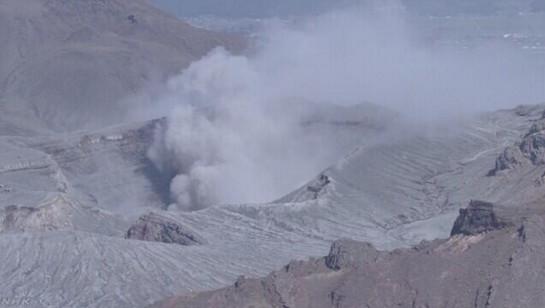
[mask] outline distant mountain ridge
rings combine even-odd
[[[217,46],[224,46],[233,50],[240,50],[243,45],[242,39],[236,36],[217,33],[195,28],[159,10],[143,0],[112,0],[106,1],[92,0],[5,0],[0,3],[0,108],[7,122],[24,122],[28,129],[38,131],[48,128],[59,131],[103,126],[114,122],[131,106],[121,106],[119,100],[136,93],[145,85],[163,81],[169,76],[178,72]]]
[[[183,17],[192,17],[204,15],[212,15],[230,18],[243,18],[247,17],[254,18],[280,17],[315,14],[344,6],[374,4],[380,5],[386,1],[368,0],[344,0],[340,1],[330,0],[274,1],[258,0],[254,1],[238,0],[192,0],[188,1],[166,0],[153,0],[156,5]],[[545,10],[545,3],[541,0],[463,0],[459,1],[439,0],[401,0],[396,2],[403,5],[409,10],[421,15],[451,15],[468,14],[472,15],[479,14],[487,15],[502,12],[532,11],[536,12]]]

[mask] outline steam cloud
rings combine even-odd
[[[252,56],[235,56],[220,48],[192,65],[179,76],[172,79],[156,105],[167,109],[169,115],[167,127],[159,132],[149,155],[159,168],[176,174],[171,183],[172,200],[181,210],[193,210],[220,203],[262,202],[277,198],[311,178],[330,163],[332,158],[344,154],[318,138],[310,137],[301,124],[301,119],[314,105],[298,103],[324,101],[350,105],[365,101],[376,102],[413,118],[431,120],[454,114],[461,114],[540,100],[545,96],[538,66],[535,60],[506,45],[499,44],[479,46],[469,49],[437,47],[424,40],[410,24],[401,10],[366,10],[356,8],[351,10],[338,11],[309,19],[295,26],[271,25],[261,35],[258,46]]]

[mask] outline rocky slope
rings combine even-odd
[[[87,210],[70,211],[79,213],[51,221],[71,222],[51,229],[48,223],[38,224],[25,212],[20,226],[8,224],[10,230],[0,236],[0,276],[9,278],[0,282],[0,290],[12,301],[30,301],[37,307],[87,306],[92,307],[142,307],[175,294],[214,289],[230,285],[238,276],[259,277],[291,261],[326,254],[332,241],[343,238],[369,242],[380,250],[412,246],[424,239],[447,238],[459,210],[474,198],[498,202],[508,209],[542,199],[543,191],[532,175],[541,176],[544,166],[528,164],[524,170],[517,169],[494,176],[486,175],[504,149],[524,137],[544,110],[543,105],[496,112],[441,128],[409,129],[392,124],[379,138],[382,142],[368,143],[320,174],[315,180],[276,202],[267,204],[221,205],[194,212],[161,211],[161,195],[154,187],[147,171],[145,156],[146,143],[155,123],[126,125],[96,132],[76,133],[62,139],[4,138],[8,150],[2,153],[0,180],[3,204],[39,208],[43,202],[64,194],[77,210],[84,207],[101,208],[102,212],[90,215],[85,226],[78,217]],[[173,230],[187,230],[206,241],[198,245],[186,246],[163,242]],[[126,239],[131,225],[142,226],[152,224],[151,232],[138,239]],[[160,218],[138,222],[138,216],[151,210]],[[27,228],[28,222],[46,229]],[[363,136],[355,130],[354,136]]]
[[[260,277],[292,260],[327,254],[331,242],[343,237],[372,243],[367,245],[351,244],[358,253],[373,246],[381,250],[412,246],[423,240],[448,236],[459,209],[475,198],[502,204],[506,209],[542,200],[544,165],[531,157],[541,155],[540,130],[527,135],[540,120],[544,106],[524,106],[437,126],[408,126],[382,109],[366,105],[336,109],[325,105],[302,117],[302,124],[312,137],[324,138],[341,152],[352,152],[291,193],[268,204],[223,204],[190,213],[168,210],[170,176],[157,170],[146,155],[155,135],[161,133],[162,120],[119,124],[98,129],[92,128],[116,121],[127,109],[118,99],[138,92],[141,85],[174,73],[216,45],[239,46],[239,39],[193,28],[149,6],[144,0],[76,0],[0,1],[0,119],[0,287],[0,305],[42,307],[141,307],[177,294],[227,287],[240,275]],[[488,174],[507,146],[516,146],[521,152],[521,165]],[[481,210],[467,212],[467,218],[459,223],[462,234],[480,232],[471,225]],[[333,254],[323,271],[342,272],[343,262]],[[478,220],[489,221],[484,230],[503,224],[499,213]],[[492,235],[513,229],[510,223]],[[343,251],[346,245],[340,242],[333,251]],[[519,147],[528,136],[532,146]],[[371,248],[372,255],[391,255]],[[96,114],[111,115],[96,122]],[[54,135],[53,130],[69,131]]]
[[[68,134],[35,137],[5,136],[0,138],[3,151],[0,155],[0,253],[5,261],[0,266],[0,276],[9,278],[0,283],[0,290],[10,303],[30,303],[34,307],[141,307],[182,291],[211,289],[227,285],[240,274],[262,275],[292,258],[321,254],[327,247],[327,242],[239,213],[239,205],[214,207],[202,212],[188,213],[165,211],[168,193],[168,175],[158,172],[147,157],[147,150],[152,143],[154,134],[161,131],[164,120],[119,125],[101,130],[76,132]],[[379,126],[364,121],[354,126],[354,111],[348,118],[341,112],[336,117],[330,108],[326,108],[327,118],[313,111],[313,121],[300,124],[335,141],[341,149],[352,146],[367,137],[371,139],[384,130],[383,123]]]
[[[224,46],[233,50],[241,50],[242,40],[237,37],[197,29],[155,8],[146,0],[78,1],[58,0],[7,0],[0,2],[0,107],[2,117],[1,134],[22,134],[32,132],[43,132],[43,129],[70,130],[92,127],[99,127],[119,121],[130,107],[122,103],[123,99],[156,82],[162,82],[169,76],[176,73],[217,46]]]
[[[322,307],[360,307],[360,303],[368,303],[370,307],[392,307],[399,304],[403,307],[430,307],[443,306],[464,307],[471,306],[484,307],[494,299],[486,295],[491,285],[494,295],[497,289],[509,293],[515,284],[510,275],[539,271],[539,266],[533,269],[540,253],[525,257],[538,248],[527,246],[525,230],[531,227],[540,239],[544,197],[541,184],[533,178],[544,173],[543,166],[530,163],[506,173],[490,176],[488,172],[505,148],[521,142],[541,119],[543,106],[522,106],[512,110],[502,111],[483,116],[453,131],[416,136],[408,142],[404,139],[361,149],[326,171],[315,180],[277,203],[265,206],[239,206],[231,208],[249,217],[317,239],[329,241],[345,237],[366,241],[371,244],[348,244],[350,250],[357,250],[356,256],[341,257],[340,260],[358,260],[363,255],[361,263],[371,262],[369,270],[365,265],[360,271],[354,267],[339,271],[336,253],[328,258],[300,264],[296,262],[262,280],[239,279],[234,287],[210,293],[191,295],[165,302],[166,307]],[[533,307],[542,299],[530,295],[537,290],[529,286],[526,290],[514,289],[513,296],[501,296],[492,307],[516,306]],[[503,271],[512,256],[515,261],[517,273]],[[492,203],[471,201],[472,195],[502,205],[491,211]],[[451,239],[418,245],[421,239],[447,238],[450,233]],[[378,251],[416,244],[415,248],[390,252]],[[379,266],[364,258],[381,255]],[[443,277],[441,284],[435,284],[436,277]],[[459,212],[469,201],[470,207]],[[345,250],[334,245],[333,251]],[[458,215],[455,226],[450,227]],[[534,257],[535,261],[525,262]]]
[[[118,236],[123,233],[127,225],[122,219],[95,207],[85,206],[63,194],[59,195],[43,203],[36,206],[25,206],[11,205],[0,209],[0,233],[43,232],[61,230],[90,232],[94,233],[114,236]]]
[[[100,208],[107,211],[135,218],[144,211],[143,207],[158,208],[162,207],[161,192],[155,185],[161,185],[161,176],[156,174],[145,153],[152,141],[156,121],[123,125],[100,131],[69,134],[63,136],[37,137],[1,137],[0,141],[3,151],[0,155],[0,182],[3,188],[0,194],[2,205],[19,205],[33,207],[62,194],[77,203]]]
[[[508,215],[503,217],[505,224],[494,223],[489,218],[497,216],[491,203],[472,202],[467,209],[462,211],[449,239],[422,243],[410,249],[398,249],[390,252],[380,251],[370,244],[341,239],[333,244],[327,257],[301,262],[294,262],[262,279],[239,278],[233,286],[217,291],[189,295],[165,301],[153,307],[208,307],[237,307],[427,307],[542,307],[545,303],[542,284],[545,265],[541,257],[545,251],[545,218],[543,208],[527,210],[523,215]]]

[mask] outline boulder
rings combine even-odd
[[[467,208],[461,209],[452,229],[451,236],[458,235],[474,235],[495,230],[502,229],[510,224],[504,219],[499,217],[495,211],[492,203],[482,201],[472,200]]]
[[[338,270],[349,267],[350,268],[357,267],[362,264],[373,262],[377,259],[380,253],[372,244],[359,242],[353,240],[344,239],[333,242],[328,255],[325,259],[325,263],[327,267],[333,270]]]
[[[139,218],[137,222],[129,228],[125,237],[128,239],[176,244],[185,246],[206,244],[206,242],[203,238],[187,228],[183,226],[178,222],[171,218],[160,215],[156,213],[149,213]]]

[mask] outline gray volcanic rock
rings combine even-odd
[[[3,224],[0,236],[0,303],[26,303],[31,307],[140,307],[183,292],[202,291],[225,287],[241,275],[262,276],[292,260],[327,254],[333,239],[350,237],[373,245],[346,240],[336,242],[327,258],[306,262],[295,262],[261,284],[252,279],[239,279],[231,306],[242,307],[252,295],[258,304],[263,298],[274,306],[319,306],[325,304],[352,307],[369,297],[370,306],[389,307],[390,301],[402,304],[415,297],[415,305],[443,306],[437,297],[470,299],[488,293],[489,281],[475,287],[498,263],[513,256],[508,245],[518,238],[525,245],[538,245],[540,237],[531,220],[524,223],[467,237],[457,235],[441,248],[429,244],[388,253],[379,250],[407,247],[424,239],[446,237],[459,208],[475,196],[509,205],[541,197],[545,191],[531,182],[545,167],[524,163],[533,174],[512,172],[504,177],[483,177],[506,144],[514,144],[544,110],[541,105],[485,115],[436,129],[402,127],[404,121],[391,121],[389,112],[367,106],[314,108],[303,125],[316,138],[336,139],[340,151],[351,154],[333,164],[307,185],[275,203],[218,205],[191,213],[166,213],[144,217],[126,233],[140,214],[167,207],[171,174],[158,172],[146,154],[160,121],[126,124],[95,130],[118,121],[129,107],[119,100],[140,92],[142,86],[165,80],[217,45],[238,48],[239,38],[196,29],[151,7],[146,0],[4,0],[0,2],[0,184],[0,218]],[[521,268],[515,274],[529,278],[528,290],[539,295],[526,297],[539,300],[540,282],[521,260],[539,261],[530,248],[510,263]],[[490,240],[494,245],[480,251],[476,244]],[[78,130],[70,133],[52,134],[52,130]],[[431,277],[446,280],[431,286]],[[218,298],[216,306],[223,307],[224,299]],[[490,249],[500,251],[490,259]],[[473,267],[459,271],[459,264]],[[471,285],[462,289],[460,281]]]
[[[163,206],[168,180],[156,171],[151,161],[147,157],[147,151],[153,141],[154,132],[156,127],[161,125],[162,119],[140,123],[125,124],[97,131],[66,134],[64,138],[33,138],[25,142],[30,147],[46,154],[53,161],[63,176],[67,189],[75,194],[81,199],[100,208],[126,216],[131,213],[130,220],[134,219],[145,212],[144,207],[159,208]]]
[[[488,174],[489,176],[493,176],[497,174],[501,171],[517,168],[515,167],[522,165],[526,161],[524,156],[519,147],[515,146],[511,146],[513,147],[508,147],[500,154],[496,160],[494,169],[490,170]]]
[[[332,244],[329,254],[325,259],[325,263],[328,268],[335,270],[339,270],[344,268],[357,267],[366,263],[375,261],[379,254],[379,253],[372,244],[359,242],[347,239],[336,241]]]
[[[123,239],[131,224],[124,225],[118,236],[105,236],[101,231],[108,219],[89,219],[93,226],[81,228],[89,214],[72,216],[78,220],[60,231],[24,232],[6,232],[0,236],[0,278],[0,290],[12,301],[30,301],[34,307],[141,307],[178,294],[216,289],[227,286],[241,275],[252,277],[265,275],[295,259],[300,260],[313,256],[327,255],[333,241],[347,237],[372,244],[380,250],[411,246],[425,239],[447,237],[460,207],[474,196],[508,207],[519,207],[521,200],[530,201],[543,196],[544,188],[533,185],[533,177],[543,174],[545,166],[528,165],[528,170],[517,170],[498,177],[484,176],[505,144],[512,144],[530,128],[535,118],[519,116],[510,109],[470,119],[448,134],[439,129],[431,131],[405,130],[389,134],[380,143],[366,143],[323,173],[330,181],[316,197],[307,187],[319,187],[320,181],[312,181],[278,203],[219,205],[191,213],[161,213],[206,239],[207,245],[186,246]],[[160,191],[155,187],[159,178],[146,159],[146,149],[158,123],[133,123],[96,131],[73,133],[45,138],[0,137],[0,201],[6,206],[13,204],[38,207],[53,195],[64,194],[92,208],[97,207],[122,216],[131,223],[144,213],[161,209]],[[351,257],[331,258],[330,266],[342,268],[337,271],[327,267],[323,258],[318,265],[329,276],[338,277],[353,267],[347,264],[364,264],[363,268],[373,268],[381,259],[382,251],[378,258],[362,263]],[[302,262],[293,262],[285,272],[302,277],[315,269],[298,266]],[[526,226],[519,234],[531,242],[530,230]],[[339,251],[359,251],[343,244]],[[252,285],[252,279],[245,279],[239,285]],[[360,250],[364,256],[374,250],[365,248]],[[331,296],[337,301],[344,295],[336,293]],[[326,294],[322,301],[328,303],[332,300]],[[511,227],[488,233],[484,236],[504,231]],[[274,284],[268,283],[265,287],[274,291]],[[454,265],[467,260],[453,260]],[[270,299],[278,302],[276,295]],[[442,273],[434,273],[436,279]]]
[[[541,129],[535,132],[534,133],[532,129],[527,136],[523,140],[519,147],[522,153],[535,165],[540,165],[545,164],[545,133],[540,124],[539,127],[532,127],[535,129]]]
[[[500,172],[506,170],[515,169],[526,164],[541,165],[545,164],[545,119],[540,119],[533,124],[520,142],[515,145],[508,147],[500,154],[496,160],[495,168],[490,171],[488,175],[492,176]]]
[[[126,238],[145,241],[160,242],[170,244],[177,244],[185,246],[205,244],[206,242],[204,239],[175,220],[155,213],[149,213],[139,218],[137,222],[127,231]]]
[[[0,209],[0,235],[4,233],[39,232],[59,231],[64,230],[89,232],[113,236],[120,236],[127,224],[121,219],[105,211],[92,207],[83,205],[66,195],[61,194],[37,206],[23,206],[11,205]]]
[[[455,222],[451,232],[451,236],[460,234],[465,235],[476,235],[480,233],[501,229],[507,226],[508,222],[501,220],[496,214],[494,210],[494,205],[491,203],[480,201],[472,200],[467,208],[463,209],[460,209],[460,214]]]
[[[157,171],[147,157],[147,151],[153,140],[155,128],[161,120],[127,124],[91,132],[87,131],[67,134],[62,136],[34,137],[0,137],[0,144],[3,151],[0,155],[0,206],[19,205],[34,207],[47,202],[60,194],[66,196],[80,204],[100,209],[126,217],[132,222],[140,215],[153,208],[158,209],[162,207],[168,186],[168,179]],[[127,230],[124,226],[121,235]]]
[[[22,129],[11,128],[12,132],[24,133],[26,129],[42,134],[44,128],[67,130],[102,127],[119,121],[132,106],[122,101],[129,96],[135,95],[145,86],[164,81],[168,77],[179,72],[217,46],[223,46],[232,50],[241,50],[243,44],[241,38],[195,28],[184,22],[155,8],[146,0],[74,1],[70,0],[5,0],[0,2],[0,118]]]
[[[153,306],[167,308],[180,307],[203,308],[296,307],[375,307],[379,308],[402,307],[543,307],[545,303],[545,294],[542,290],[545,274],[545,264],[542,257],[545,252],[545,219],[541,210],[525,217],[520,224],[475,235],[454,235],[450,239],[424,243],[410,249],[400,249],[389,252],[375,251],[370,244],[343,240],[334,243],[328,257],[301,262],[293,262],[282,270],[274,272],[262,279],[240,279],[234,286],[216,291],[188,295],[168,300]],[[480,203],[478,207],[486,209],[490,206]]]

